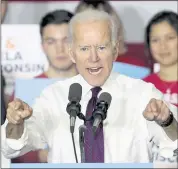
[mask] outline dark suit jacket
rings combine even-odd
[[[6,109],[4,97],[4,93],[5,81],[4,77],[2,76],[2,72],[1,75],[1,125],[4,124],[6,117]]]

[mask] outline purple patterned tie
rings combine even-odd
[[[87,121],[86,124],[87,130],[86,130],[84,135],[85,143],[85,148],[84,146],[85,152],[85,162],[88,163],[104,163],[104,141],[103,132],[103,128],[102,124],[101,124],[96,133],[95,138],[93,135],[92,127],[92,123],[91,121]],[[102,90],[101,89],[100,87],[96,87],[91,89],[92,93],[92,97],[89,101],[87,107],[86,114],[86,118],[88,118],[92,116],[93,109],[94,109],[96,104],[97,98],[98,93]]]

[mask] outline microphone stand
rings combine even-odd
[[[81,163],[85,163],[85,157],[84,142],[84,134],[86,129],[87,129],[85,125],[86,124],[84,124],[80,126],[79,129],[79,141],[80,147],[81,159]]]
[[[86,117],[81,113],[77,114],[77,115],[79,118],[80,119],[84,121],[84,124],[80,126],[79,127],[79,141],[80,149],[81,159],[81,163],[85,163],[86,159],[85,161],[85,148],[84,150],[85,143],[84,136],[85,132],[87,129],[86,124],[85,126],[87,120],[88,121],[92,120],[92,117],[88,118],[84,118]]]

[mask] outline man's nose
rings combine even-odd
[[[97,51],[95,47],[92,47],[91,49],[90,56],[90,60],[91,62],[95,62],[99,61],[99,59]]]
[[[59,53],[63,53],[64,51],[64,46],[63,42],[59,41],[56,43],[56,52]]]

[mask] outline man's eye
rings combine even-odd
[[[87,47],[83,47],[79,49],[82,51],[87,51],[89,49]]]
[[[50,45],[55,43],[55,40],[49,39],[51,40],[46,40],[46,43]]]
[[[101,46],[97,48],[102,51],[103,50],[107,48],[105,46]]]
[[[98,50],[102,51],[106,49],[106,47],[104,46],[100,46],[99,45]]]

